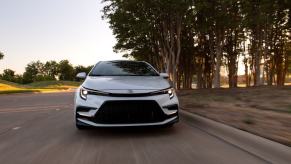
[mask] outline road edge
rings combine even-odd
[[[187,120],[191,125],[198,126],[199,124],[200,129],[203,128],[202,130],[218,138],[236,146],[261,158],[271,163],[290,164],[291,158],[291,148],[285,145],[267,139],[235,128],[215,121],[195,114],[185,111],[182,107],[179,114]]]
[[[76,88],[71,88],[67,89],[59,89],[58,91],[58,89],[47,91],[40,91],[42,92],[34,91],[26,91],[22,92],[22,91],[17,92],[5,93],[1,93],[1,90],[0,92],[0,96],[11,95],[16,95],[31,94],[41,94],[56,93],[64,93],[71,92],[75,92]]]

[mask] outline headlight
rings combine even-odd
[[[169,91],[168,92],[170,99],[174,97],[174,90],[175,89],[171,88],[167,90]]]
[[[174,89],[173,88],[169,88],[167,89],[162,90],[155,92],[153,92],[152,95],[153,95],[168,94],[170,99],[172,99],[174,96]]]
[[[88,91],[86,89],[82,88],[80,90],[80,97],[85,100],[87,99]]]

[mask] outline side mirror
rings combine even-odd
[[[170,78],[169,77],[168,73],[160,73],[160,76],[166,79]]]
[[[77,74],[76,77],[80,79],[85,79],[87,75],[86,74],[85,72],[81,72]]]

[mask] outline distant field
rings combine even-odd
[[[64,81],[49,81],[37,82],[24,85],[19,84],[2,80],[0,80],[0,94],[18,93],[33,92],[51,92],[62,91],[71,89],[76,88],[81,84],[80,82]]]

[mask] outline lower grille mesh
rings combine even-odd
[[[167,116],[165,115],[156,101],[148,100],[143,100],[141,101],[108,101],[103,104],[98,111],[95,116],[93,121],[97,123],[110,124],[116,124],[137,123],[149,123],[160,122],[165,120]]]

